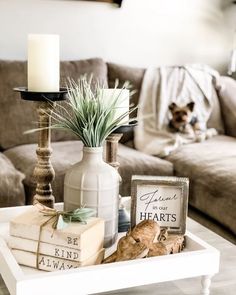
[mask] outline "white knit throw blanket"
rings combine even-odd
[[[173,102],[183,106],[192,101],[195,102],[194,114],[196,115],[201,125],[203,130],[206,130],[207,122],[210,116],[212,110],[213,104],[212,96],[216,94],[214,90],[218,76],[217,72],[206,66],[198,65],[188,65],[184,66],[154,68],[150,68],[146,70],[143,80],[140,97],[138,113],[138,125],[135,130],[134,142],[137,149],[151,155],[157,155],[161,157],[166,156],[183,144],[196,141],[196,138],[190,138],[182,133],[171,133],[169,128],[170,114],[168,106]]]

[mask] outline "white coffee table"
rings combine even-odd
[[[40,273],[40,279],[37,271],[32,271],[26,268],[21,268],[14,264],[14,261],[8,261],[8,264],[13,264],[13,268],[10,272],[6,270],[7,266],[6,259],[9,253],[6,248],[0,252],[0,269],[5,279],[12,294],[18,294],[22,295],[31,294],[52,294],[53,287],[56,292],[55,287],[60,286],[55,294],[64,294],[59,292],[64,289],[61,281],[64,281],[64,285],[73,286],[73,282],[76,282],[78,290],[71,294],[95,294],[97,289],[98,292],[113,290],[136,286],[141,286],[129,289],[125,289],[117,291],[113,291],[112,294],[169,294],[200,294],[200,282],[198,277],[202,276],[202,294],[209,295],[209,288],[211,280],[211,276],[218,271],[219,253],[213,248],[193,235],[189,233],[187,239],[187,248],[191,248],[192,253],[187,251],[182,253],[164,257],[157,257],[153,259],[139,260],[107,265],[87,267],[75,271],[73,270],[66,273]],[[225,245],[229,250],[234,249],[233,245],[191,220],[188,220],[188,229],[202,238],[206,241],[211,241],[215,244]],[[6,222],[26,208],[24,207],[16,207],[7,209],[0,209],[0,223]],[[6,287],[2,281],[0,281],[0,295],[9,294]],[[212,286],[212,294],[214,294],[214,278]],[[37,290],[43,286],[41,293]],[[218,293],[216,294],[225,294],[229,295],[232,293]],[[175,281],[173,280],[187,278],[183,280]],[[85,281],[90,285],[86,287]],[[159,284],[148,285],[157,282]],[[167,283],[161,283],[166,281],[170,281]],[[5,267],[2,263],[6,263]],[[12,281],[12,285],[8,283]],[[169,261],[167,265],[166,260]],[[150,271],[149,275],[146,274]],[[21,290],[24,290],[23,294]]]

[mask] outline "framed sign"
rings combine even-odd
[[[170,233],[185,234],[186,226],[187,208],[188,202],[189,182],[188,178],[174,177],[143,176],[138,176],[136,175],[132,177],[131,196],[131,226],[134,226],[143,220],[148,219],[154,220],[162,227],[168,227]]]

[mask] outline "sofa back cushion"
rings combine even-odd
[[[144,69],[125,66],[113,63],[108,63],[108,82],[109,88],[114,88],[115,83],[118,78],[119,83],[118,87],[122,87],[125,82],[129,81],[131,85],[131,89],[129,90],[135,90],[136,92],[131,96],[130,100],[130,104],[136,106],[138,105],[141,87],[142,86],[142,82],[145,70]],[[120,141],[121,143],[125,143],[127,145],[129,142],[132,146],[133,144],[134,133],[131,129],[130,131],[124,134],[123,135]],[[129,118],[133,118],[137,116],[137,110],[131,114]]]
[[[0,148],[4,150],[22,144],[35,143],[37,140],[37,133],[29,134],[22,134],[27,130],[37,127],[36,105],[34,102],[21,100],[19,93],[13,91],[13,87],[23,86],[27,86],[27,63],[22,61],[0,61]],[[87,74],[93,74],[94,78],[107,83],[107,64],[101,59],[94,58],[96,59],[92,59],[77,61],[66,61],[61,63],[61,84],[64,85],[67,77],[70,77],[77,81],[80,75]],[[52,132],[52,141],[58,141],[75,139],[74,135],[64,131],[54,130]]]
[[[108,80],[109,88],[113,88],[115,84],[116,79],[120,80],[119,81],[119,87],[122,87],[125,82],[128,81],[131,83],[131,90],[135,90],[136,92],[131,98],[130,103],[135,105],[136,106],[138,104],[142,82],[145,70],[144,69],[125,66],[112,63],[108,63]],[[131,117],[136,117],[137,113],[136,111],[135,113],[131,114]]]

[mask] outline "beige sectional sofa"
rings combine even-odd
[[[121,188],[121,195],[130,195],[130,179],[133,174],[168,175],[186,176],[190,178],[190,196],[189,201],[190,205],[212,218],[236,235],[236,138],[236,81],[226,77],[221,77],[222,86],[219,92],[219,102],[215,108],[215,112],[221,112],[221,117],[224,127],[224,133],[204,142],[186,145],[179,149],[169,157],[162,159],[144,154],[133,148],[132,133],[124,135],[118,151],[118,159],[121,165],[119,170],[123,180]],[[36,160],[35,151],[36,134],[23,135],[24,131],[35,127],[36,116],[34,103],[21,100],[18,93],[12,91],[13,87],[26,85],[26,62],[0,61],[0,166],[0,206],[11,206],[27,204],[31,203],[35,188],[35,182],[32,175]],[[81,61],[61,62],[62,81],[68,76],[75,79],[85,73],[93,73],[94,77],[98,78],[110,87],[114,86],[114,81],[118,78],[121,84],[128,79],[137,91],[131,100],[134,104],[138,103],[140,89],[145,69],[137,69],[105,62],[99,58]],[[52,131],[52,145],[53,149],[52,162],[56,173],[56,177],[53,183],[53,189],[56,201],[63,201],[63,181],[66,169],[81,159],[82,143],[66,132]]]

